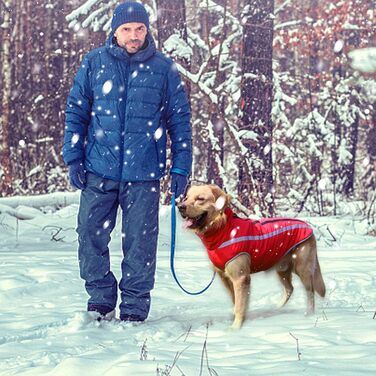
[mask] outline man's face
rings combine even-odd
[[[133,54],[140,50],[144,43],[147,33],[147,29],[145,25],[146,24],[133,22],[131,23],[126,23],[122,25],[117,28],[114,35],[116,38],[119,46],[126,49],[128,53]]]

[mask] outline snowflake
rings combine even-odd
[[[236,228],[232,230],[230,234],[231,239],[232,238],[236,236],[237,230]]]
[[[226,201],[224,196],[221,196],[216,200],[215,205],[218,210],[222,210],[225,205],[225,203]]]
[[[80,135],[76,133],[72,136],[71,142],[72,146],[76,144],[79,140],[80,139]]]
[[[113,83],[112,80],[107,80],[103,85],[102,89],[102,93],[105,95],[106,95],[111,91],[113,87]]]
[[[164,128],[160,127],[155,131],[154,136],[155,140],[159,140],[162,137],[163,133],[163,129]]]
[[[99,139],[104,137],[104,133],[103,129],[98,129],[97,131],[96,129],[95,136],[98,140]]]

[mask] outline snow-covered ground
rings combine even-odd
[[[0,375],[81,375],[123,375],[181,375],[191,376],[206,375],[234,376],[257,375],[344,375],[355,376],[376,374],[376,239],[363,235],[362,225],[350,216],[342,218],[307,218],[315,227],[319,240],[319,258],[328,293],[324,300],[317,298],[317,313],[310,317],[305,317],[305,295],[299,280],[294,279],[296,287],[290,302],[282,309],[276,309],[282,290],[273,272],[253,275],[250,312],[243,328],[237,332],[227,330],[231,322],[231,307],[229,299],[218,278],[206,293],[196,297],[188,296],[180,290],[172,278],[169,267],[170,222],[170,208],[162,207],[156,282],[149,319],[144,323],[136,325],[118,322],[92,322],[85,311],[87,297],[78,274],[75,228],[77,205],[72,205],[47,215],[34,208],[21,207],[17,211],[35,219],[16,220],[11,211],[0,210]],[[177,251],[176,270],[185,288],[195,291],[206,286],[212,276],[207,258],[200,242],[195,236],[179,230],[177,237]],[[112,236],[111,254],[114,273],[119,277],[120,253],[120,234],[118,226]]]

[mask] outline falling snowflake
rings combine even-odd
[[[95,136],[98,140],[99,139],[104,137],[104,133],[103,129],[98,129],[97,131],[96,129]]]
[[[270,154],[269,153],[271,149],[271,146],[269,144],[265,146],[263,151],[264,155]]]
[[[73,28],[74,32],[78,32],[80,30],[81,26],[79,22],[77,22],[74,26]]]
[[[367,155],[366,159],[365,157],[363,161],[362,160],[362,165],[365,167],[369,165],[370,163],[370,159]]]
[[[342,50],[344,46],[344,41],[342,40],[337,40],[335,43],[334,48],[334,52],[336,53],[340,53]]]
[[[215,205],[218,210],[222,210],[225,205],[226,200],[224,196],[221,196],[216,200]]]
[[[72,146],[76,144],[79,140],[80,139],[80,135],[76,133],[72,136],[71,142]]]
[[[157,140],[158,140],[162,137],[163,133],[163,129],[164,128],[160,127],[155,131],[154,135],[154,139]]]
[[[107,80],[103,85],[102,89],[102,93],[105,95],[106,95],[111,92],[112,88],[113,88],[113,84],[112,80]]]
[[[236,228],[232,230],[230,234],[231,239],[232,238],[236,236],[237,230]]]
[[[103,229],[107,229],[110,225],[111,221],[110,220],[106,220],[103,225]]]
[[[326,186],[327,182],[325,178],[321,179],[320,179],[318,183],[318,189],[320,190],[324,190]]]

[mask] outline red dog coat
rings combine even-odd
[[[213,234],[201,235],[200,237],[207,250],[210,259],[217,268],[224,270],[227,263],[242,253],[250,255],[251,273],[267,270],[277,263],[280,259],[296,246],[310,237],[313,232],[312,228],[305,222],[300,220],[287,218],[274,218],[257,220],[243,219],[236,216],[231,209],[226,208],[225,213],[227,220],[226,226],[221,230]]]

